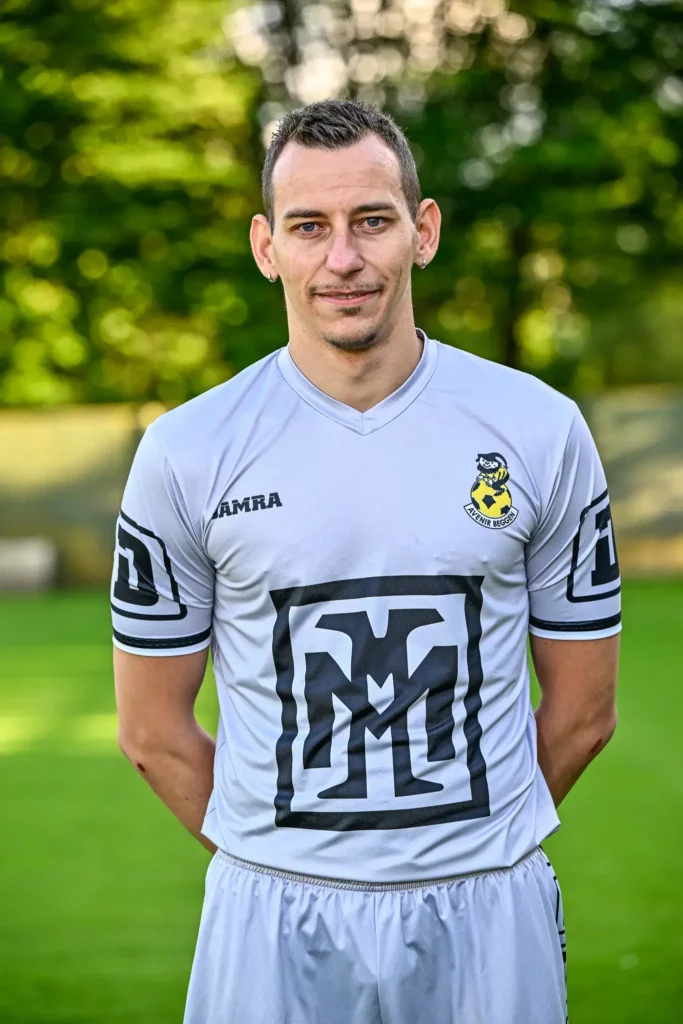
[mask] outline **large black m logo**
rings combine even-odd
[[[367,612],[324,614],[317,622],[318,628],[343,632],[352,640],[351,679],[347,678],[329,653],[307,653],[305,691],[310,727],[304,746],[304,768],[329,767],[334,719],[333,695],[337,696],[351,712],[347,781],[319,793],[320,798],[363,798],[368,795],[365,756],[365,734],[368,729],[377,739],[391,729],[395,796],[409,796],[443,790],[442,784],[416,778],[412,775],[407,717],[408,709],[426,692],[426,724],[429,761],[452,759],[456,756],[452,736],[454,724],[452,707],[457,676],[458,647],[434,647],[411,677],[408,673],[407,640],[410,633],[420,626],[442,621],[442,616],[434,609],[392,609],[389,613],[387,634],[379,639],[373,632]],[[394,701],[380,714],[368,700],[368,675],[381,687],[392,675],[394,686]]]
[[[273,643],[278,693],[282,701],[282,733],[277,745],[278,791],[275,802],[277,826],[342,830],[408,827],[485,816],[489,813],[486,767],[480,749],[481,729],[478,718],[482,673],[479,646],[481,635],[481,577],[441,576],[400,576],[349,580],[271,592],[277,615]],[[333,700],[335,696],[350,711],[346,780],[317,793],[321,801],[367,798],[366,733],[378,738],[390,732],[395,798],[413,798],[442,791],[445,786],[413,775],[407,711],[425,694],[426,759],[431,762],[455,760],[456,755],[467,764],[471,799],[442,803],[408,807],[397,800],[396,809],[371,811],[293,810],[294,789],[293,748],[298,730],[297,702],[294,693],[294,659],[290,631],[290,613],[293,608],[350,599],[462,595],[467,638],[466,651],[460,652],[457,646],[434,646],[411,674],[408,665],[408,638],[416,628],[444,621],[436,607],[389,608],[386,635],[376,637],[366,610],[322,613],[315,621],[316,628],[346,635],[351,640],[351,670],[348,677],[328,651],[306,651],[304,693],[309,728],[303,746],[303,770],[330,768],[335,716]],[[393,700],[380,712],[369,700],[368,677],[380,688],[393,679]],[[464,701],[464,749],[456,751],[453,740],[454,724],[453,704],[456,699]],[[456,697],[459,662],[464,658],[467,669],[467,682]]]

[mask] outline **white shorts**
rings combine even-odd
[[[334,881],[287,873],[250,864],[219,851],[208,866],[205,897],[183,1024],[567,1024],[564,958],[564,931],[560,891],[553,869],[543,851],[538,848],[511,868],[429,882],[386,885]]]

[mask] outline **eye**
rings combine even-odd
[[[314,222],[305,222],[298,225],[296,229],[302,232],[300,233],[311,234],[315,231],[305,229],[314,229],[319,226]]]
[[[381,227],[384,222],[387,219],[376,215],[375,217],[369,217],[365,219],[365,222],[370,229],[374,228]]]

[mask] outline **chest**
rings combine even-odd
[[[506,439],[466,433],[456,425],[437,424],[419,433],[398,424],[366,436],[315,419],[306,431],[284,430],[281,438],[254,457],[246,456],[225,467],[214,482],[211,517],[206,526],[206,549],[222,581],[240,587],[259,579],[270,589],[373,574],[384,575],[407,573],[517,576],[523,567],[524,547],[535,516],[524,465],[507,443],[507,455],[499,451]],[[480,454],[500,457],[481,461]]]

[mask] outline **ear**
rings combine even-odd
[[[441,220],[441,214],[436,202],[428,198],[421,201],[415,223],[418,237],[414,259],[418,266],[422,267],[422,261],[425,260],[425,265],[431,262],[435,255],[439,244]]]
[[[261,272],[272,281],[276,279],[278,274],[271,258],[272,248],[272,236],[267,218],[263,214],[258,214],[253,217],[250,230],[250,242],[254,258]]]

